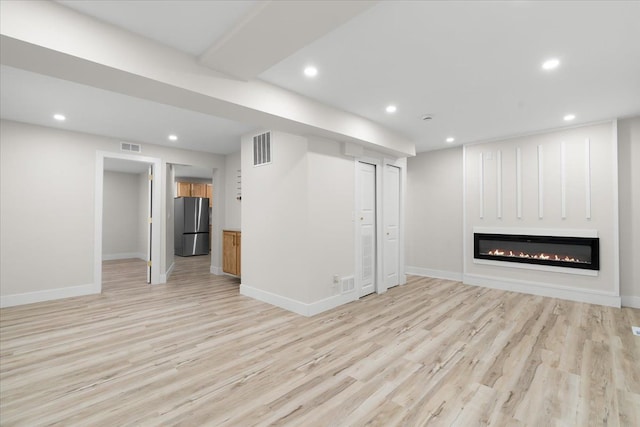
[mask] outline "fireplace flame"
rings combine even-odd
[[[548,260],[564,262],[589,263],[572,256],[557,254],[547,254],[543,253],[535,254],[531,254],[523,252],[515,252],[515,254],[512,250],[506,251],[506,250],[497,248],[489,251],[487,255],[498,256],[539,259],[542,260]]]

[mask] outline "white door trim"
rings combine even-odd
[[[94,227],[94,289],[95,293],[101,293],[102,287],[102,243],[103,221],[103,194],[104,172],[104,158],[113,158],[154,164],[154,179],[152,208],[154,213],[153,217],[156,222],[152,228],[152,255],[151,284],[160,284],[160,260],[161,252],[160,247],[162,222],[161,207],[161,190],[162,184],[161,163],[161,159],[156,158],[123,153],[96,151],[95,184],[94,216],[95,220]]]
[[[147,217],[153,219],[153,208],[152,204],[153,198],[153,181],[151,178],[148,182],[147,191],[147,201],[146,206],[148,210],[147,213]],[[149,221],[147,227],[147,232],[146,257],[146,261],[152,261],[151,257],[153,253],[152,240],[149,236],[152,236],[153,226],[152,221]],[[148,266],[146,270],[147,276],[147,283],[151,283],[151,279],[152,275],[151,267]],[[149,176],[155,175],[155,171],[154,167],[150,164],[147,172]]]

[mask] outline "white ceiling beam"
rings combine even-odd
[[[253,79],[272,66],[371,7],[376,1],[355,0],[343,1],[273,1],[259,1],[243,19],[238,22],[226,35],[219,40],[200,57],[201,62],[207,66],[243,80]]]
[[[237,121],[305,135],[317,135],[339,141],[355,142],[375,150],[402,157],[415,155],[415,144],[407,138],[359,116],[330,107],[300,95],[257,80],[243,81],[227,78],[200,64],[195,58],[147,39],[93,19],[52,2],[35,1],[23,2],[1,1],[0,6],[0,57],[3,64],[99,88]]]

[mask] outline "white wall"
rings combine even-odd
[[[137,179],[138,197],[137,201],[138,207],[138,218],[137,241],[137,251],[143,255],[142,259],[146,259],[148,250],[149,240],[149,226],[148,219],[150,206],[149,193],[149,177],[147,172],[137,174]]]
[[[608,305],[619,305],[617,210],[617,162],[615,129],[611,122],[524,137],[465,146],[465,198],[464,263],[465,283],[497,287]],[[596,230],[600,239],[600,270],[596,277],[548,271],[537,271],[473,263],[473,227],[489,227],[579,230],[584,229]],[[522,218],[517,216],[516,163],[516,149],[521,149],[522,169]],[[566,174],[566,218],[562,218],[561,173],[564,166]],[[538,146],[542,147],[542,199],[539,198]],[[586,163],[587,138],[590,142],[590,167]],[[565,166],[561,162],[561,146],[565,143]],[[592,182],[588,190],[586,185],[587,177]],[[540,201],[543,209],[541,217],[539,211]],[[502,181],[497,180],[501,169]],[[499,205],[499,193],[503,201]],[[591,208],[587,218],[587,206]],[[502,164],[497,160],[502,155]]]
[[[139,239],[140,231],[140,201],[141,195],[139,185],[139,175],[135,174],[109,171],[104,171],[103,206],[103,260],[130,258],[145,258],[145,251],[141,251]]]
[[[407,160],[406,253],[407,273],[456,280],[462,280],[462,231],[463,191],[462,172],[463,158],[462,147],[453,148],[421,153]]]
[[[2,120],[0,124],[1,206],[1,271],[0,294],[2,306],[90,293],[94,291],[94,211],[96,150],[120,153],[120,140]],[[184,150],[142,143],[142,155],[162,159],[162,166],[159,176],[166,177],[166,162],[192,165],[201,168],[211,168],[223,173],[213,178],[224,187],[224,156]],[[173,199],[161,202],[163,209],[159,216],[162,229],[161,250],[166,256],[162,258],[161,272],[168,269],[169,251],[173,252],[173,245],[167,248],[166,224],[167,212],[173,212]],[[212,250],[212,265],[221,266],[221,250]],[[32,189],[37,198],[25,193],[25,188]],[[223,199],[217,208],[224,212]],[[162,187],[162,195],[166,198],[166,188]],[[35,259],[39,268],[32,267]],[[35,228],[29,224],[39,224]]]
[[[333,279],[334,274],[340,277],[353,275],[355,271],[354,225],[353,220],[355,177],[354,159],[341,155],[341,144],[333,141],[307,138],[273,131],[271,137],[273,163],[269,165],[254,167],[252,163],[252,134],[242,138],[242,278],[241,293],[304,315],[311,315],[354,299],[356,294],[341,295]]]
[[[252,156],[252,135],[242,136],[242,171],[243,175],[242,222],[242,283],[244,287],[252,287],[263,292],[281,296],[303,303],[309,302],[308,297],[307,275],[309,242],[308,235],[307,174],[307,144],[305,138],[280,132],[272,132],[271,139],[273,163],[269,165],[254,167]]]
[[[618,146],[619,180],[620,230],[620,285],[623,305],[640,308],[640,117],[635,117],[618,121]]]
[[[310,243],[308,257],[307,281],[309,285],[308,302],[323,300],[339,293],[338,287],[333,284],[333,275],[341,277],[353,275],[355,271],[355,257],[354,234],[355,174],[354,159],[341,155],[341,144],[333,141],[315,138],[310,138],[308,144],[307,162],[308,172],[307,202],[308,206],[308,236]]]
[[[225,180],[226,184],[225,189],[225,214],[224,229],[240,230],[241,226],[241,212],[242,202],[235,197],[242,191],[237,189],[242,186],[242,178],[240,178],[240,186],[238,184],[238,176],[241,175],[241,152],[225,155]]]
[[[0,128],[0,189],[0,221],[1,249],[0,296],[6,296],[69,287],[89,293],[92,289],[93,274],[94,184],[95,148],[80,135],[3,121]]]

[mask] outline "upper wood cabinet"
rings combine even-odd
[[[206,189],[206,196],[209,200],[209,207],[212,207],[213,195],[213,191],[212,184],[207,184]]]
[[[191,195],[191,183],[189,182],[178,182],[177,185],[177,197],[190,197]]]
[[[209,199],[209,207],[212,207],[213,195],[213,191],[212,184],[188,182],[177,182],[177,197],[201,197]]]
[[[207,184],[197,183],[192,183],[191,186],[191,197],[207,197]]]

